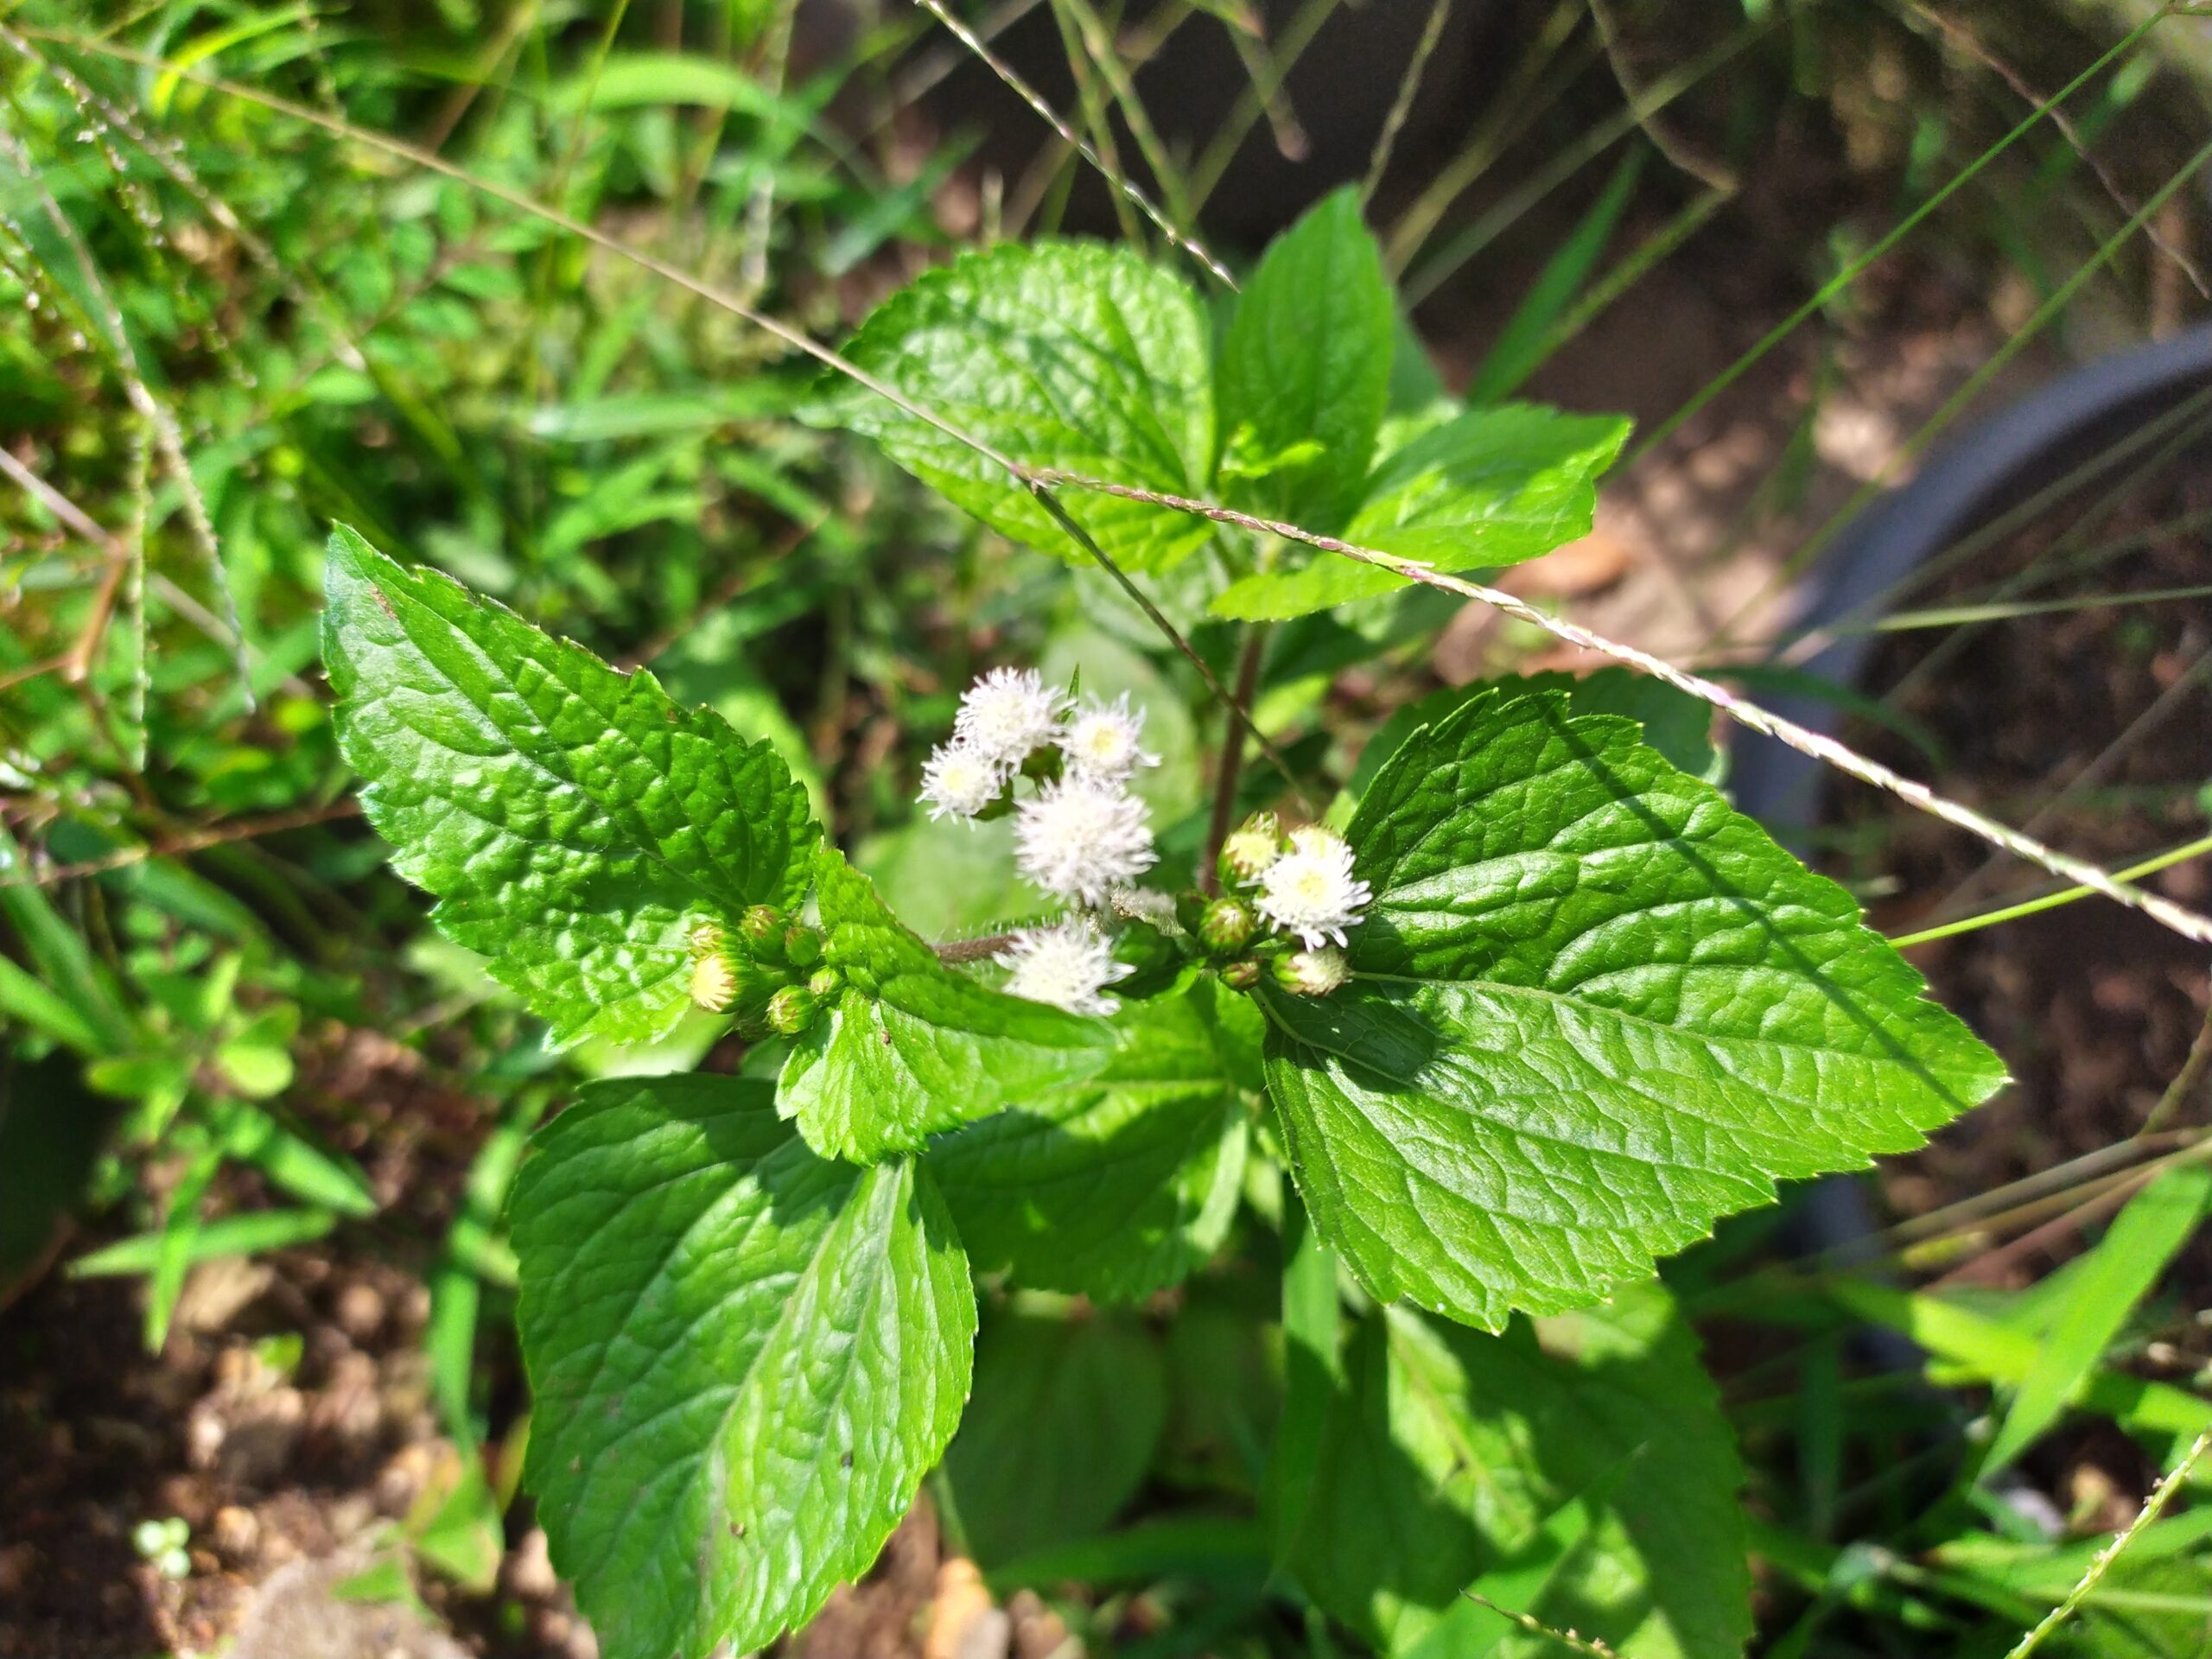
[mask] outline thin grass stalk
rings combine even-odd
[[[2076,886],[1996,909],[1890,938],[1891,945],[1903,950],[1996,925],[2068,905],[2093,895],[2091,888]],[[2212,851],[2212,836],[2187,842],[2114,873],[2115,880],[2133,881]]]
[[[2212,672],[2212,648],[2208,648],[2129,722],[2126,728],[2070,778],[2031,816],[2024,828],[2026,833],[2037,833],[2054,822],[2073,802],[2101,783],[2112,769],[2146,738],[2158,730]],[[1994,860],[1988,860],[1959,883],[1939,909],[1939,915],[1967,902],[1982,890],[1993,870]]]
[[[1577,141],[1555,153],[1541,168],[1406,276],[1402,301],[1408,308],[1419,305],[1467,263],[1513,226],[1567,179],[1624,137],[1642,130],[1646,122],[1760,39],[1774,24],[1770,21],[1745,28],[1657,81],[1615,115],[1594,125]]]
[[[2034,1651],[2082,1605],[2113,1564],[2156,1519],[2187,1481],[2196,1465],[2212,1446],[2212,1428],[2199,1435],[2176,1465],[2155,1484],[2138,1515],[2092,1561],[2079,1581],[2042,1621],[2027,1631],[2006,1656],[2006,1659],[2030,1659]]]
[[[10,130],[0,126],[0,146],[22,175],[58,238],[69,251],[94,305],[92,335],[105,340],[106,355],[123,384],[128,401],[151,432],[156,449],[177,486],[185,520],[206,563],[220,600],[226,640],[231,648],[236,680],[248,713],[258,706],[251,685],[245,637],[211,515],[186,458],[182,432],[168,407],[154,397],[138,362],[124,318],[86,243],[42,181],[36,163]]]
[[[2212,919],[2163,898],[2115,880],[2109,874],[1987,818],[1832,739],[1750,702],[1714,682],[1681,669],[1651,654],[1546,613],[1516,595],[1439,571],[1428,565],[1216,505],[1056,471],[1032,473],[1038,484],[1062,484],[1156,505],[1310,545],[1482,603],[1578,647],[1637,669],[1719,709],[1740,725],[1761,733],[2048,871],[2088,887],[2108,899],[2143,912],[2187,938],[2212,944]]]
[[[1835,513],[1782,563],[1761,589],[1725,625],[1713,645],[1725,644],[1738,624],[1771,600],[1783,584],[1796,579],[1835,539],[1842,529],[1886,488],[1899,465],[1916,459],[2071,302],[2090,279],[2105,268],[2128,241],[2212,158],[2212,142],[2200,147],[2129,220],[2102,244],[2018,329],[2006,337],[1989,357]]]
[[[1282,147],[1283,120],[1295,118],[1285,115],[1279,103],[1288,74],[1338,4],[1339,0],[1308,0],[1270,46],[1264,61],[1255,63],[1255,44],[1233,29],[1230,35],[1236,42],[1250,81],[1190,172],[1189,195],[1193,212],[1200,211],[1212,194],[1254,123],[1264,113],[1276,128],[1279,149]]]
[[[1564,0],[1552,10],[1541,32],[1526,49],[1467,141],[1452,160],[1445,165],[1405,210],[1383,239],[1385,264],[1395,277],[1401,274],[1452,205],[1542,111],[1554,102],[1599,48],[1595,44],[1553,79],[1541,98],[1534,98],[1547,68],[1580,25],[1584,12],[1575,0]]]
[[[1193,221],[1179,172],[1162,142],[1109,34],[1090,0],[1061,0],[1079,35],[1083,48],[1105,81],[1116,107],[1119,110],[1166,202],[1166,212],[1178,225],[1190,226]]]
[[[1232,291],[1237,285],[1227,269],[1194,238],[1183,231],[1134,183],[1117,175],[1037,92],[938,0],[917,0],[1052,128],[1058,136],[1114,187],[1160,231],[1169,245],[1185,253]]]
[[[1864,626],[1910,594],[1921,590],[2033,519],[2112,466],[2189,421],[2191,434],[2212,423],[2212,387],[2207,387],[2173,410],[2134,430],[1927,560],[1834,622],[1815,628],[1785,631],[1777,659],[1786,664],[1800,664],[1819,654],[1847,627]],[[2108,500],[2160,461],[2158,456],[2131,472],[2104,499]]]
[[[1450,11],[1450,0],[1435,0],[1372,150],[1358,194],[1363,211],[1370,201],[1388,168],[1399,136],[1418,94],[1427,66],[1436,48]]]
[[[2183,427],[2170,435],[2164,444],[2086,506],[2080,519],[2062,537],[2041,552],[2023,569],[2001,581],[1996,596],[2007,600],[2025,590],[2051,563],[2068,555],[2123,508],[2135,489],[2198,442],[2204,432],[2212,427],[2212,387],[2190,401],[2203,401],[2204,408]],[[1893,702],[1908,696],[1952,662],[1979,632],[1979,624],[1968,624],[1935,646],[1883,695],[1885,702]]]
[[[1128,196],[1134,186],[1122,161],[1109,118],[1098,89],[1098,79],[1070,10],[1069,0],[1050,0],[1051,11],[1074,85],[1084,125],[1109,188],[1109,194],[1123,242],[1142,251],[1147,250],[1142,225]]]
[[[2033,106],[2044,102],[2021,73],[1988,48],[1966,23],[1917,0],[1891,0],[1898,10],[1932,23],[1962,52],[1995,73],[2021,100]],[[2062,108],[2050,106],[2051,123],[2123,214],[2131,214],[2137,211],[2107,165]],[[2155,222],[2145,226],[2145,238],[2192,284],[2201,296],[2212,301],[2212,289],[2186,252],[2171,242]]]
[[[2172,10],[2165,7],[2142,22],[1953,177],[1944,186],[1841,270],[1720,373],[1707,382],[1677,410],[1637,443],[1624,464],[1631,466],[1644,458],[1727,389],[1813,315],[1817,315],[1950,199],[2070,97],[2145,38]]]

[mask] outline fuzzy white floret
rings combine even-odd
[[[1133,972],[1132,967],[1114,958],[1110,943],[1087,922],[1071,918],[1050,928],[1032,929],[1018,933],[998,958],[1012,969],[1003,988],[1012,995],[1053,1005],[1077,1014],[1109,1015],[1118,1009],[1118,1000],[1103,994],[1105,988]]]
[[[1058,743],[1071,771],[1111,782],[1128,779],[1139,766],[1157,766],[1160,757],[1142,749],[1141,738],[1146,716],[1144,709],[1132,707],[1126,691],[1110,703],[1092,696],[1067,720]]]
[[[950,815],[965,819],[971,819],[996,798],[1007,781],[1007,769],[969,744],[957,740],[937,748],[924,766],[921,801],[931,805],[932,820]]]
[[[1358,922],[1360,911],[1372,897],[1369,885],[1354,875],[1352,850],[1342,838],[1319,826],[1306,826],[1290,832],[1291,849],[1268,866],[1261,876],[1257,908],[1274,925],[1298,937],[1310,950],[1332,941],[1340,946],[1347,943],[1344,930]]]
[[[1286,987],[1303,995],[1325,996],[1341,988],[1350,977],[1349,963],[1344,952],[1333,945],[1319,949],[1300,950],[1285,958],[1281,976]]]
[[[1008,770],[1018,768],[1032,752],[1057,741],[1060,733],[1060,719],[1069,700],[1063,690],[1046,687],[1038,671],[1001,667],[976,679],[964,696],[956,717],[954,738],[987,760]]]
[[[1143,804],[1118,785],[1072,774],[1046,785],[1016,810],[1017,862],[1023,876],[1048,892],[1089,905],[1103,904],[1116,887],[1132,880],[1157,861]]]

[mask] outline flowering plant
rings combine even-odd
[[[1249,693],[1268,684],[1262,634],[1247,632],[1211,808],[1173,858],[1147,817],[1148,707],[1007,665],[976,680],[918,777],[918,803],[949,832],[1010,817],[1012,860],[1047,912],[987,937],[925,939],[829,841],[775,749],[427,573],[406,571],[342,528],[331,543],[325,652],[366,810],[445,930],[547,1020],[552,1043],[650,1041],[703,1008],[752,1044],[741,1072],[596,1084],[539,1134],[512,1202],[534,1411],[524,1480],[609,1659],[750,1650],[801,1622],[869,1564],[927,1474],[988,1566],[1057,1541],[1070,1511],[1109,1519],[1162,1431],[1051,1486],[1062,1436],[1096,1427],[1038,1379],[1109,1370],[1141,1421],[1151,1338],[1118,1308],[1198,1306],[1221,1258],[1281,1277],[1281,1314],[1249,1362],[1271,1408],[1245,1483],[1274,1581],[1381,1650],[1501,1651],[1568,1616],[1630,1657],[1732,1651],[1749,1628],[1737,1465],[1691,1338],[1653,1275],[1656,1262],[1792,1179],[1908,1147],[1998,1084],[1999,1067],[1831,883],[1808,872],[1719,793],[1699,709],[1625,674],[1508,681],[1440,694],[1387,725],[1329,801],[1263,737],[1268,768],[1243,772]],[[1361,613],[1406,586],[1402,567],[1294,554],[1273,522],[1447,571],[1529,559],[1584,531],[1621,423],[1527,407],[1389,406],[1395,303],[1347,194],[1331,199],[1269,251],[1212,347],[1207,314],[1178,276],[1130,253],[1074,243],[995,248],[926,275],[869,319],[820,409],[1014,541],[1106,569],[1130,592],[1167,577],[1187,618],[1236,652],[1236,624]],[[1078,1296],[1093,1318],[1049,1319],[1014,1293]],[[953,1439],[973,1389],[983,1427]],[[1044,478],[1086,480],[1064,504]]]

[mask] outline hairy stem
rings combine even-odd
[[[1198,874],[1200,888],[1210,894],[1218,890],[1218,855],[1231,828],[1244,753],[1244,731],[1234,720],[1226,721],[1204,859]],[[1244,643],[1231,696],[1236,709],[1248,711],[1256,690],[1268,632],[1264,624],[1250,627]]]
[[[994,959],[1014,943],[1019,935],[1013,932],[1002,932],[969,939],[955,940],[934,944],[931,947],[941,962],[949,964],[962,964]]]

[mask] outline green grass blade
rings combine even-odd
[[[1478,405],[1507,398],[1556,348],[1555,325],[1571,310],[1607,249],[1629,205],[1649,153],[1639,146],[1623,157],[1600,195],[1548,261],[1474,373],[1465,395],[1468,404]]]
[[[2212,1169],[2199,1164],[2174,1167],[2151,1183],[2122,1209],[2082,1269],[2015,1395],[1980,1471],[1983,1479],[2003,1469],[2056,1422],[2139,1304],[2196,1230],[2212,1203]]]

